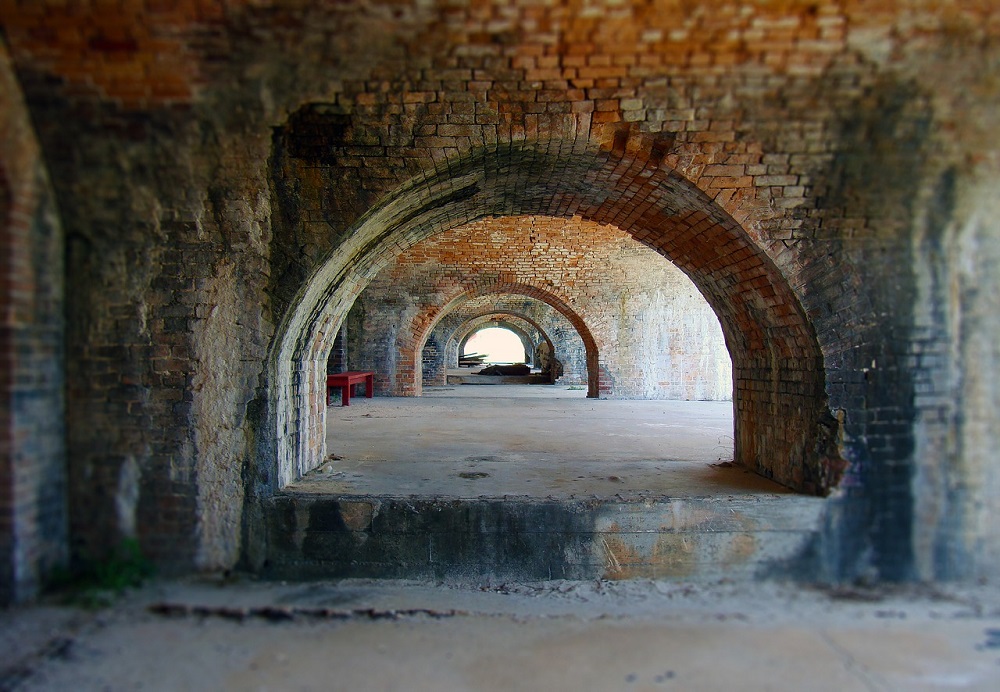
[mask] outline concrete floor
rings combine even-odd
[[[491,584],[462,588],[427,583],[351,581],[299,584],[257,583],[227,578],[153,583],[109,608],[95,612],[48,605],[0,614],[0,690],[435,690],[791,690],[830,691],[1000,690],[1000,605],[996,588],[841,589],[821,591],[779,584],[669,584],[648,581]]]
[[[418,496],[472,498],[494,497],[636,499],[662,497],[701,497],[732,493],[774,495],[787,494],[783,487],[726,463],[734,458],[732,402],[587,400],[583,390],[541,385],[464,385],[426,389],[423,398],[354,398],[350,407],[329,406],[327,440],[331,461],[287,489],[291,491],[353,495]]]

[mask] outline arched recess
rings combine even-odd
[[[275,476],[279,487],[317,466],[325,455],[325,363],[333,338],[351,304],[379,269],[416,242],[435,233],[482,217],[528,214],[579,218],[620,228],[669,259],[691,278],[718,316],[734,366],[735,462],[804,493],[824,493],[838,482],[842,463],[835,445],[837,426],[827,407],[822,354],[808,318],[785,277],[742,227],[719,205],[689,181],[659,164],[669,144],[624,135],[594,152],[571,139],[511,143],[478,149],[462,156],[440,160],[438,166],[397,189],[363,217],[305,285],[282,324],[272,354],[269,379],[276,460]],[[418,328],[422,338],[435,315],[429,314]]]
[[[511,332],[519,341],[525,356],[523,363],[530,365],[533,361],[536,344],[542,340],[540,333],[537,329],[527,328],[521,324],[519,319],[514,316],[502,316],[498,314],[490,317],[482,318],[478,324],[470,329],[464,336],[459,344],[459,353],[464,353],[467,342],[480,333],[488,329],[501,329]]]
[[[505,312],[491,311],[467,317],[463,323],[446,335],[445,357],[444,359],[445,369],[458,362],[458,356],[464,352],[464,346],[472,336],[486,328],[497,326],[519,331],[530,339],[529,330],[534,331],[538,336],[538,340],[531,340],[533,348],[536,343],[545,342],[551,350],[555,347],[551,338],[541,326],[529,317]]]
[[[531,356],[524,362],[531,367],[534,362],[534,353],[537,343],[549,342],[542,332],[515,315],[500,313],[492,313],[474,318],[467,318],[460,324],[449,329],[442,329],[441,323],[429,334],[419,355],[422,365],[422,378],[423,386],[439,386],[447,384],[449,369],[460,367],[460,354],[464,354],[468,342],[477,334],[487,329],[495,328],[509,331],[519,341],[526,356]],[[463,337],[459,342],[455,338],[456,329],[462,330]]]
[[[537,300],[520,296],[487,296],[469,301],[440,320],[432,335],[446,329],[445,334],[460,334],[463,327],[481,316],[496,313],[515,315],[537,326],[549,341],[551,348],[558,354],[563,373],[562,378],[568,383],[576,385],[587,384],[587,372],[585,347],[578,333],[570,322],[564,316],[549,305]],[[457,362],[458,344],[452,335],[446,348],[450,362]]]
[[[534,353],[537,345],[543,341],[551,345],[551,341],[541,328],[526,318],[515,315],[500,313],[492,313],[477,318],[470,323],[462,326],[457,345],[457,354],[464,354],[468,342],[482,332],[488,329],[504,329],[513,333],[519,340],[525,353],[525,364],[531,365],[534,360]]]
[[[400,330],[401,340],[397,347],[400,358],[399,369],[403,376],[413,375],[412,383],[402,382],[404,390],[409,389],[412,394],[419,395],[422,387],[421,368],[415,366],[421,362],[421,352],[434,327],[448,314],[467,301],[484,296],[496,294],[514,294],[536,299],[550,306],[567,318],[583,341],[586,353],[588,379],[588,397],[597,398],[607,383],[602,384],[598,345],[593,335],[581,317],[559,296],[538,287],[517,283],[485,283],[465,290],[440,306],[430,306],[413,319],[411,330]]]

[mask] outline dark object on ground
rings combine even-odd
[[[529,375],[531,371],[529,366],[525,364],[518,364],[516,365],[495,365],[485,368],[477,373],[479,375],[504,376],[525,376]]]

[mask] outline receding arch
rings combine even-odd
[[[827,409],[822,354],[808,319],[789,284],[774,263],[727,212],[693,184],[660,164],[656,142],[626,138],[601,151],[583,150],[572,139],[514,143],[484,148],[442,162],[438,169],[412,179],[361,218],[304,287],[282,325],[272,354],[271,381],[278,485],[284,484],[317,465],[324,456],[323,367],[334,335],[354,299],[382,266],[424,237],[478,218],[522,214],[572,217],[616,226],[665,256],[690,277],[719,317],[734,367],[735,461],[765,476],[802,491],[823,493],[839,480],[840,459],[835,447],[836,424]]]
[[[534,347],[534,341],[530,339],[528,329],[534,330],[539,336],[540,341],[547,344],[551,352],[554,348],[554,342],[548,333],[534,320],[529,316],[495,310],[487,310],[467,317],[465,321],[456,327],[452,333],[447,335],[445,366],[449,366],[452,353],[457,357],[463,353],[465,344],[476,334],[487,328],[497,327],[509,329],[520,336],[522,343],[526,346],[530,343]],[[433,329],[428,334],[428,339],[433,332]]]
[[[509,331],[518,339],[525,353],[524,363],[530,365],[534,363],[535,353],[539,343],[545,342],[551,347],[552,341],[546,333],[535,323],[529,318],[507,313],[494,312],[471,319],[456,332],[457,346],[456,353],[464,356],[467,345],[484,332],[493,329],[500,329]]]
[[[519,319],[543,335],[551,349],[561,355],[562,379],[571,384],[578,385],[585,384],[587,371],[584,344],[575,329],[563,315],[547,304],[528,297],[512,295],[484,296],[466,301],[441,318],[428,337],[428,343],[435,337],[439,348],[444,344],[444,348],[437,358],[434,368],[437,372],[434,381],[445,384],[445,363],[458,363],[459,345],[456,340],[464,336],[468,329],[493,315],[503,315],[505,319]],[[426,385],[427,360],[425,344],[424,367]]]
[[[542,341],[551,342],[548,338],[543,336],[539,329],[521,324],[522,320],[515,316],[495,313],[478,319],[477,325],[471,327],[461,339],[458,346],[458,352],[464,356],[470,343],[481,338],[484,332],[504,331],[509,333],[510,337],[516,340],[524,356],[523,360],[517,361],[499,361],[506,362],[524,363],[529,365],[533,363],[536,344]],[[486,360],[487,363],[498,362]],[[489,338],[495,338],[492,334]]]
[[[573,218],[542,217],[533,215],[481,219],[438,233],[421,241],[381,270],[367,287],[351,312],[355,315],[356,367],[376,371],[376,392],[394,393],[399,355],[395,346],[399,335],[414,315],[476,278],[483,282],[503,277],[545,288],[568,300],[590,328],[601,350],[608,387],[601,397],[656,399],[687,398],[732,399],[732,365],[718,317],[688,276],[661,255],[617,228]],[[440,343],[439,326],[428,340],[425,358],[433,361]],[[586,373],[581,349],[572,353],[575,373]]]
[[[598,345],[591,331],[582,318],[565,300],[551,292],[534,286],[518,283],[498,283],[482,282],[455,295],[442,306],[430,306],[414,319],[413,340],[410,344],[399,344],[399,353],[408,355],[414,364],[420,363],[420,353],[433,329],[445,316],[467,301],[480,297],[496,294],[511,294],[533,298],[552,307],[566,318],[581,337],[585,347],[587,366],[588,397],[597,398],[602,388],[600,359]],[[403,361],[403,372],[414,372],[413,393],[420,394],[420,368],[407,369],[408,362]]]

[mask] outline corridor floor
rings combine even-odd
[[[287,489],[295,491],[358,495],[464,497],[533,497],[549,499],[687,497],[735,493],[785,494],[785,488],[733,465],[733,419],[731,402],[685,401],[628,401],[587,399],[582,391],[558,386],[502,385],[425,388],[424,397],[355,399],[348,408],[335,404],[327,409],[327,463]]]
[[[534,691],[799,690],[848,692],[1000,689],[1000,600],[995,586],[811,589],[774,583],[552,582],[533,584],[497,583],[458,587],[430,583],[353,580],[305,583],[258,583],[229,576],[150,584],[108,609],[92,611],[50,605],[15,609],[0,616],[0,690],[211,690]]]

